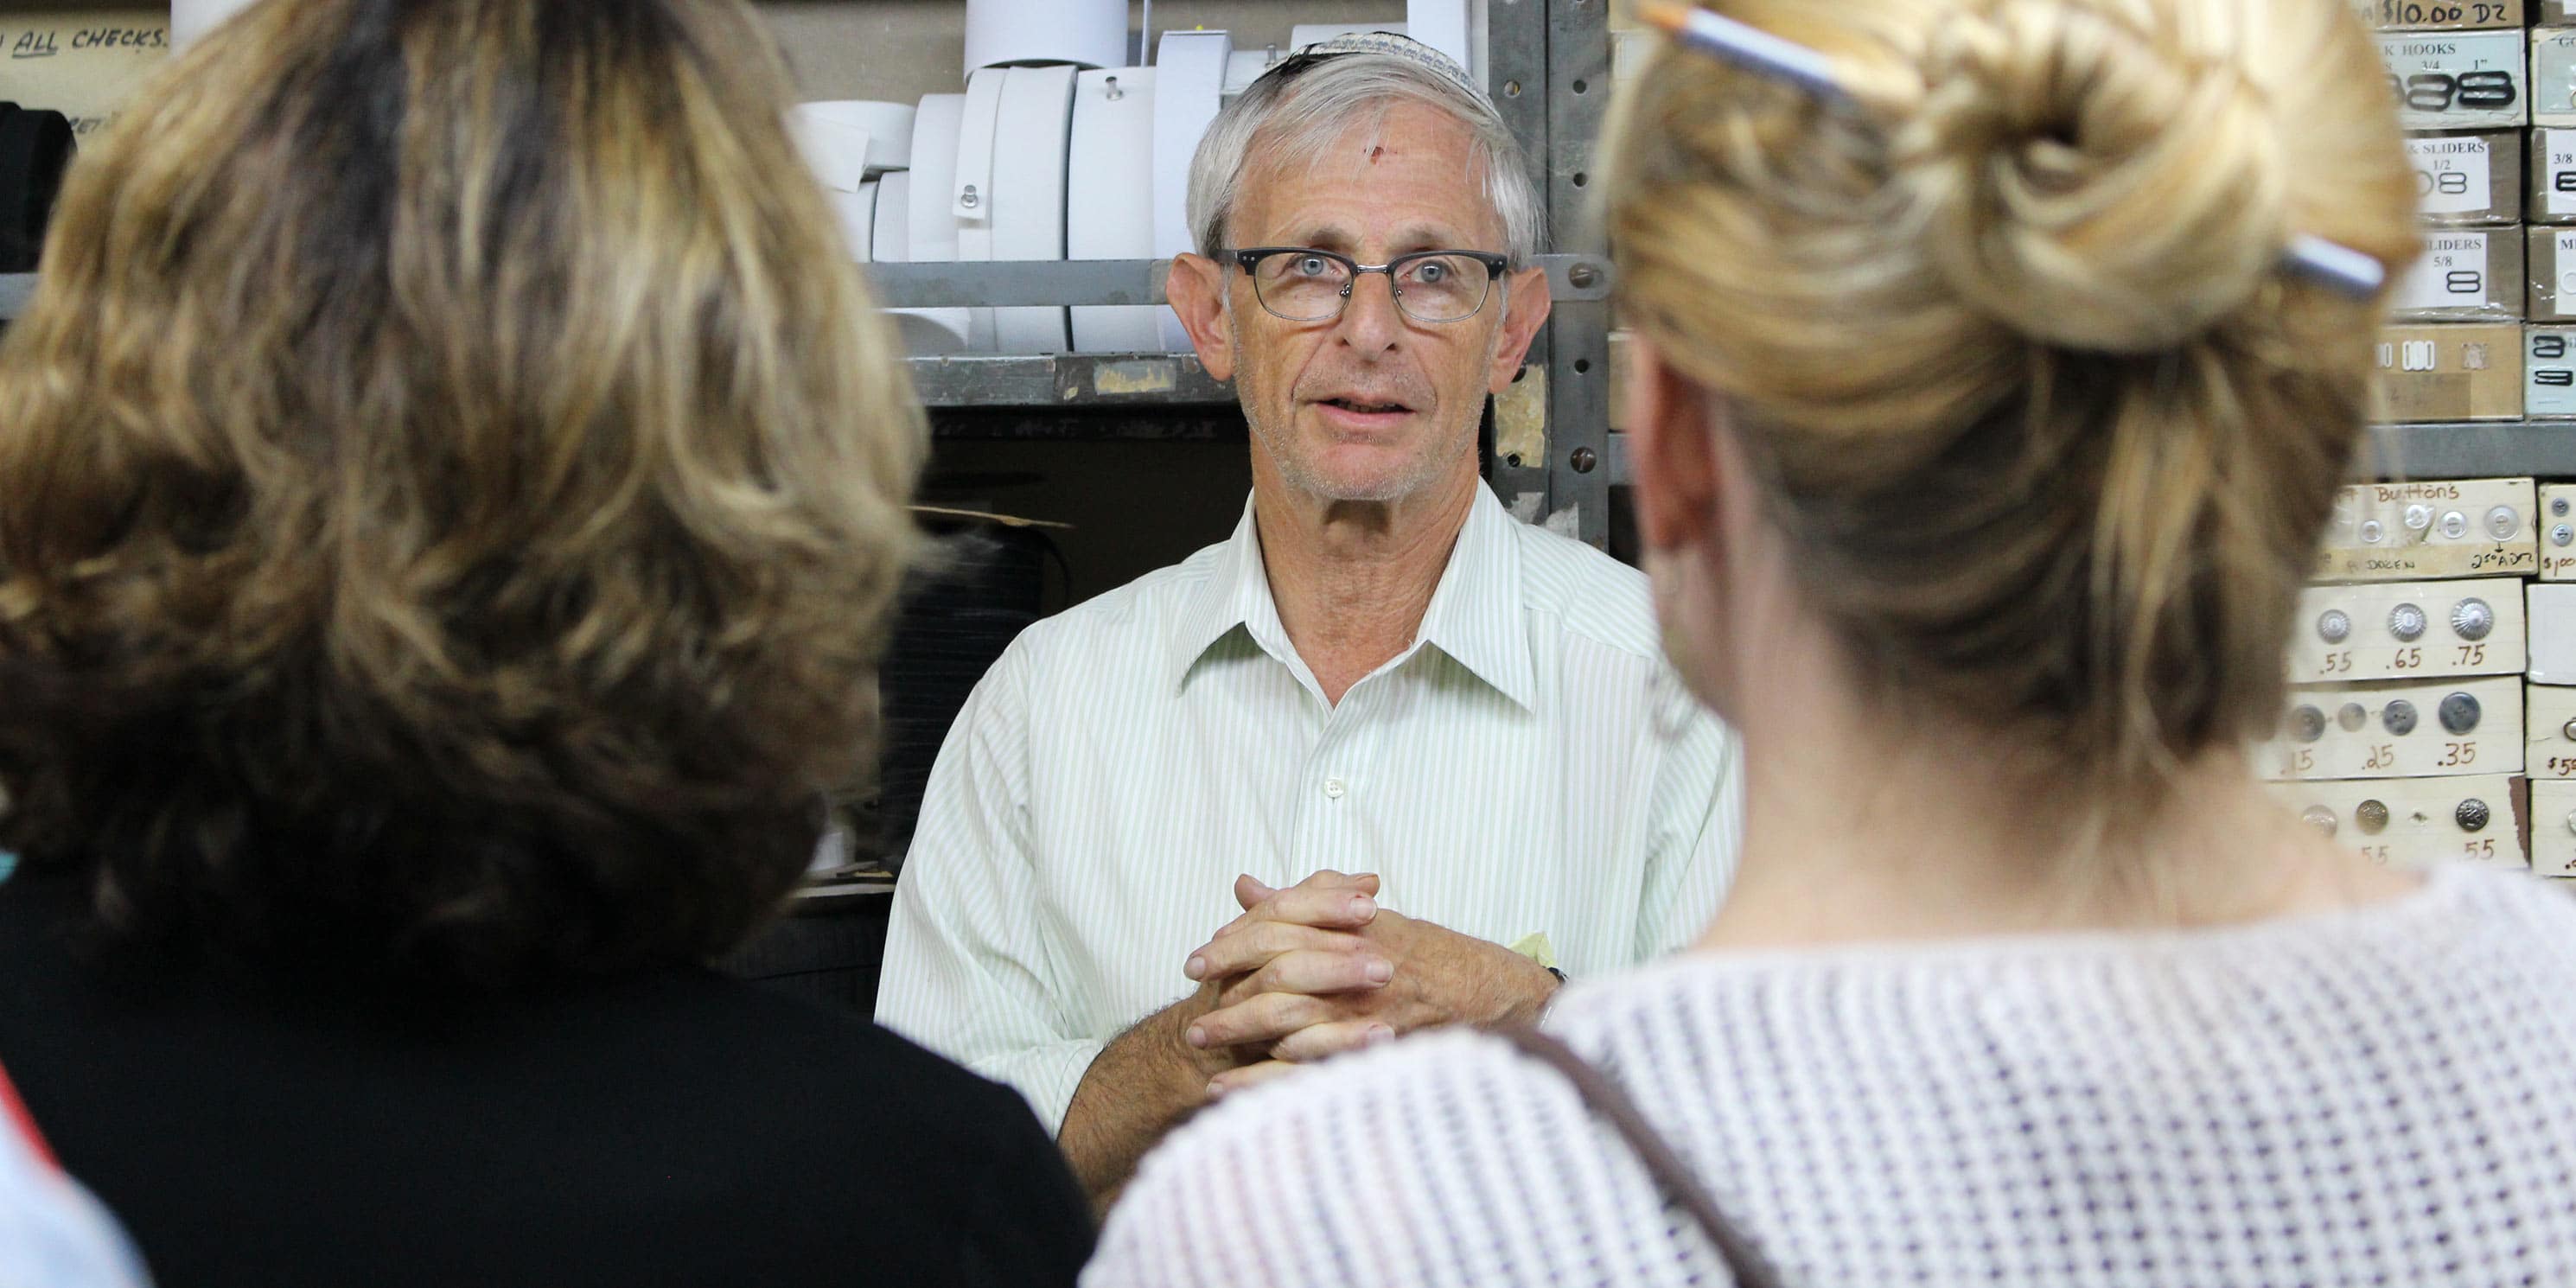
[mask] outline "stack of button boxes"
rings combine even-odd
[[[2399,423],[2519,419],[2526,413],[2522,321],[2534,290],[2529,260],[2539,243],[2522,228],[2531,102],[2526,89],[2536,58],[2522,0],[2354,0],[2376,26],[2415,166],[2426,224],[2426,253],[2393,293],[2394,323],[2378,348],[2383,400],[2378,418]],[[2564,50],[2576,66],[2576,43]]]
[[[2356,485],[2341,492],[2321,556],[2317,583],[2302,594],[2287,663],[2293,691],[2282,731],[2258,751],[2258,769],[2275,783],[2274,792],[2315,825],[2383,863],[2412,867],[2457,860],[2518,869],[2529,865],[2518,800],[2524,763],[2525,578],[2540,569],[2536,487],[2529,478]]]

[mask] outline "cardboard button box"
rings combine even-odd
[[[2524,205],[2526,221],[2535,224],[2576,224],[2576,129],[2542,128],[2531,131],[2527,148],[2530,173],[2529,195]]]
[[[2476,775],[2448,778],[2328,781],[2269,785],[2266,790],[2313,826],[2383,865],[2414,869],[2458,861],[2509,869],[2524,867],[2522,840],[2517,822],[2517,781],[2509,775]]]
[[[2379,403],[2373,419],[2393,423],[2519,419],[2523,413],[2523,334],[2518,324],[2396,326],[2384,330],[2376,349]]]
[[[2537,246],[2540,236],[2517,229],[2445,229],[2427,235],[2424,253],[2396,287],[2391,300],[2395,318],[2401,321],[2478,321],[2522,318],[2531,291],[2525,272],[2526,240]],[[2576,270],[2576,229],[2568,235],[2569,267]],[[2556,299],[2556,280],[2553,276],[2551,298]]]
[[[2541,484],[2537,490],[2538,515],[2535,521],[2541,553],[2540,577],[2544,581],[2576,581],[2576,484]]]
[[[2354,9],[2366,22],[2383,29],[2444,30],[2493,29],[2518,29],[2527,25],[2524,0],[2352,0]]]
[[[2576,419],[2576,328],[2536,325],[2525,329],[2525,416],[2532,419]]]
[[[2481,133],[2410,136],[2406,145],[2417,174],[2420,212],[2427,223],[2439,227],[2519,224],[2523,220],[2525,171],[2523,132],[2511,130]],[[2571,197],[2571,212],[2576,212],[2576,197]]]
[[[2322,542],[2316,580],[2323,582],[2380,582],[2529,575],[2542,567],[2535,534],[2536,505],[2534,480],[2526,478],[2361,483],[2342,488]]]
[[[2310,586],[2300,597],[2284,668],[2292,683],[2400,680],[2469,675],[2519,675],[2525,670],[2525,582],[2512,576],[2466,579]],[[2403,508],[2419,523],[2466,537],[2486,527],[2487,519],[2445,502],[2413,502]],[[2520,525],[2521,515],[2504,510],[2505,520]]]
[[[2576,126],[2576,28],[2542,28],[2531,33],[2531,75],[2527,84],[2531,123],[2537,126]]]
[[[2528,65],[2524,31],[2491,31],[2382,33],[2378,39],[2404,129],[2421,131],[2517,128],[2531,123],[2530,97],[2526,84]]]
[[[2279,732],[2256,749],[2256,764],[2261,777],[2273,781],[2522,773],[2525,752],[2524,683],[2518,675],[2405,683],[2294,689]]]
[[[2576,275],[2576,241],[2576,228],[2534,227],[2525,230],[2529,286],[2525,307],[2527,317],[2534,322],[2576,322]],[[2428,240],[2441,240],[2466,235],[2466,231],[2446,232]]]

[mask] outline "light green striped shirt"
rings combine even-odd
[[[1053,1131],[1094,1056],[1123,1029],[1190,992],[1185,956],[1240,912],[1230,888],[1240,872],[1282,887],[1320,869],[1380,873],[1384,907],[1505,946],[1543,932],[1560,966],[1576,978],[1619,970],[1688,943],[1711,918],[1734,866],[1743,797],[1736,740],[1664,671],[1644,577],[1585,545],[1515,521],[1482,486],[1412,646],[1331,704],[1287,638],[1269,588],[1249,507],[1231,540],[1027,629],[983,680],[947,735],[897,889],[876,1015],[886,1026],[1023,1092]]]

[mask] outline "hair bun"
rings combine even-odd
[[[1909,194],[1930,263],[1968,304],[2037,341],[2076,349],[2143,353],[2180,344],[2246,303],[2276,269],[2286,238],[2276,130],[2261,92],[2233,65],[2182,50],[2175,34],[2142,28],[2078,0],[1993,0],[1934,27],[1926,52],[1921,100],[1904,113],[1892,139],[1893,178]]]

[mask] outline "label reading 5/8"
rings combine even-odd
[[[2427,252],[2415,265],[2399,289],[2396,307],[2402,310],[2435,310],[2479,307],[2488,297],[2488,234],[2481,232],[2447,234],[2428,238]]]

